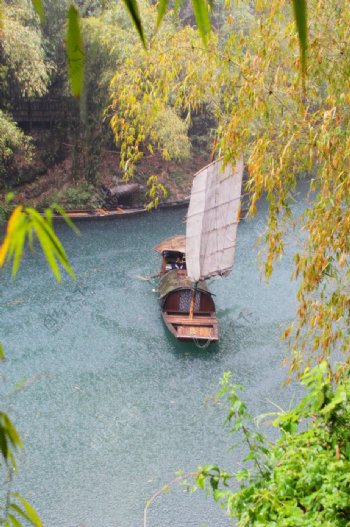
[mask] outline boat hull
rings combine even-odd
[[[174,336],[176,338],[181,341],[187,341],[214,342],[219,340],[218,327],[218,322],[214,314],[206,317],[199,316],[191,318],[190,315],[184,315],[172,314],[162,311],[162,317],[165,324],[168,329]]]

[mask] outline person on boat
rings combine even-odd
[[[183,256],[178,256],[175,263],[175,268],[178,269],[185,269],[185,262],[183,258]]]

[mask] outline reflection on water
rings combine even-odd
[[[229,278],[211,281],[211,290],[215,293],[221,341],[204,350],[197,349],[194,344],[177,342],[167,331],[161,319],[153,283],[138,278],[156,273],[161,262],[151,248],[169,235],[183,232],[184,210],[173,210],[123,221],[81,224],[81,236],[77,237],[63,225],[58,230],[77,276],[76,283],[66,279],[61,286],[54,283],[40,255],[27,255],[14,285],[7,275],[0,278],[1,336],[9,359],[6,368],[6,390],[23,377],[36,379],[29,387],[10,399],[9,409],[25,439],[26,451],[21,460],[18,485],[39,509],[46,527],[127,527],[141,525],[144,503],[162,484],[172,479],[177,469],[193,470],[198,464],[218,463],[227,468],[237,467],[241,449],[227,453],[231,440],[221,432],[225,408],[211,402],[209,396],[217,391],[219,379],[224,371],[232,370],[234,381],[246,386],[244,396],[253,415],[271,409],[269,399],[286,406],[292,394],[280,388],[284,373],[279,366],[286,350],[278,338],[282,329],[294,314],[295,286],[289,282],[290,264],[288,257],[279,265],[269,287],[260,282],[254,246],[263,218],[240,223],[235,267]],[[189,497],[180,488],[160,498],[149,512],[149,526],[227,526],[231,523],[220,510],[200,493]]]

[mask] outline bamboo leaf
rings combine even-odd
[[[179,15],[181,0],[175,0],[174,3],[174,12],[177,17]]]
[[[75,6],[71,5],[68,11],[67,23],[66,46],[66,51],[68,62],[68,70],[72,93],[75,97],[80,97],[83,89],[85,62],[85,57],[80,29],[79,16],[78,12]]]
[[[5,460],[7,460],[8,454],[8,450],[7,439],[5,431],[1,423],[0,426],[0,450],[2,455]]]
[[[195,14],[196,22],[204,44],[206,46],[210,32],[211,24],[208,10],[208,6],[206,0],[192,0],[192,4],[194,13]]]
[[[38,223],[34,223],[33,227],[41,245],[43,252],[52,271],[57,281],[60,282],[61,280],[61,275],[54,255],[52,250],[52,246],[50,240],[45,232]]]
[[[36,527],[43,527],[42,523],[39,516],[37,512],[31,504],[24,498],[19,494],[15,492],[14,496],[20,501],[24,508],[25,514],[25,515],[32,525]]]
[[[53,227],[53,212],[51,208],[49,208],[44,211],[46,212],[44,212],[47,223],[49,224],[52,229]]]
[[[31,523],[32,523],[25,510],[24,510],[15,503],[12,502],[9,506],[9,508],[16,512],[16,513],[27,521]]]
[[[17,206],[12,213],[8,222],[7,227],[5,239],[0,247],[0,267],[2,267],[6,261],[11,244],[15,243],[16,235],[16,230],[23,217],[22,206]]]
[[[22,527],[21,523],[19,522],[13,514],[9,513],[7,514],[9,519],[10,519],[13,526],[14,527]]]
[[[163,18],[165,14],[168,3],[168,0],[160,0],[158,6],[158,13],[156,27],[156,31],[158,30]]]
[[[5,431],[6,430],[8,438],[9,438],[14,447],[18,447],[23,448],[23,444],[17,431],[15,427],[10,419],[7,414],[2,414],[2,420]]]
[[[67,224],[75,233],[75,234],[79,235],[80,233],[79,229],[78,229],[69,216],[68,216],[63,208],[57,204],[53,204],[52,207],[52,209],[57,211],[60,214]]]
[[[23,214],[23,219],[21,227],[17,229],[16,237],[13,244],[14,248],[14,254],[12,272],[12,276],[15,277],[17,273],[19,266],[26,238],[26,218]],[[10,255],[12,255],[12,251],[11,249]]]
[[[67,256],[63,247],[53,229],[35,209],[30,208],[26,208],[26,211],[29,215],[33,223],[33,227],[38,237],[50,266],[53,262],[54,267],[52,269],[57,279],[57,269],[56,257],[63,267],[70,275],[73,279],[75,277],[74,273],[69,264]]]
[[[303,76],[305,76],[306,70],[306,61],[307,39],[307,5],[306,0],[293,0],[293,5],[294,15],[298,33],[299,39],[300,53],[302,72]]]
[[[140,16],[138,7],[137,0],[123,0],[126,7],[130,15],[138,33],[145,49],[146,49],[146,41],[143,28],[142,23]]]
[[[34,8],[40,19],[41,24],[43,24],[45,20],[45,15],[44,8],[42,0],[32,0],[32,4]]]
[[[5,355],[2,343],[0,341],[0,361],[4,360],[5,359]]]

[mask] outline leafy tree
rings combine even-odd
[[[132,173],[134,163],[143,157],[145,151],[153,153],[154,149],[159,149],[165,159],[181,159],[189,156],[190,144],[187,132],[192,113],[204,107],[210,114],[210,105],[215,98],[210,90],[213,86],[216,46],[215,37],[209,51],[205,50],[195,30],[189,27],[177,28],[169,19],[148,51],[144,50],[139,42],[135,45],[124,64],[116,71],[111,84],[112,112],[111,125],[116,139],[121,149],[121,167],[127,175]],[[150,7],[147,14],[156,21],[156,10]]]
[[[15,155],[18,154],[25,158],[27,163],[31,158],[33,149],[29,137],[20,129],[18,127],[11,117],[0,110],[0,188],[1,186],[1,182],[7,182],[15,170],[14,163],[15,165]]]
[[[47,92],[49,81],[54,68],[53,64],[46,59],[43,40],[38,18],[29,4],[17,1],[13,2],[4,2],[2,6],[2,23],[0,43],[0,185],[11,183],[18,175],[18,168],[21,164],[21,168],[29,166],[34,149],[30,137],[18,128],[11,116],[12,106],[18,98],[24,97],[41,96]]]
[[[46,60],[43,44],[42,35],[38,19],[28,4],[18,1],[9,3],[5,3],[2,14],[2,26],[0,62],[1,74],[2,83],[7,83],[7,89],[10,93],[14,91],[24,96],[43,95],[47,90],[51,72],[54,66]],[[2,90],[4,93],[4,86]]]
[[[206,40],[206,48],[191,40],[189,27],[179,32],[172,39],[159,36],[147,53],[139,50],[127,64],[116,72],[113,100],[116,109],[111,123],[117,137],[122,140],[122,162],[126,167],[142,155],[142,141],[146,141],[147,134],[159,141],[152,131],[153,121],[158,109],[170,105],[180,113],[202,104],[208,104],[217,121],[217,149],[228,163],[243,152],[248,170],[247,188],[251,196],[250,214],[254,214],[260,198],[266,194],[269,203],[268,225],[264,236],[265,246],[264,270],[266,278],[270,277],[275,261],[283,256],[285,226],[292,223],[304,232],[295,256],[295,270],[293,276],[299,283],[297,319],[285,332],[285,337],[290,337],[293,353],[290,365],[291,373],[300,372],[308,365],[323,359],[329,360],[333,352],[343,352],[346,365],[350,360],[350,307],[349,228],[350,224],[349,131],[349,41],[348,28],[350,17],[349,3],[344,0],[335,3],[322,0],[309,0],[308,5],[309,30],[308,44],[310,49],[304,87],[301,81],[304,73],[300,66],[299,41],[295,26],[292,6],[288,0],[258,0],[249,3],[249,15],[241,31],[232,20],[234,12],[228,14],[228,20],[237,30],[224,33],[224,39],[218,39],[213,33]],[[293,219],[290,205],[297,182],[301,179],[306,180],[310,190],[309,204],[302,217]]]

